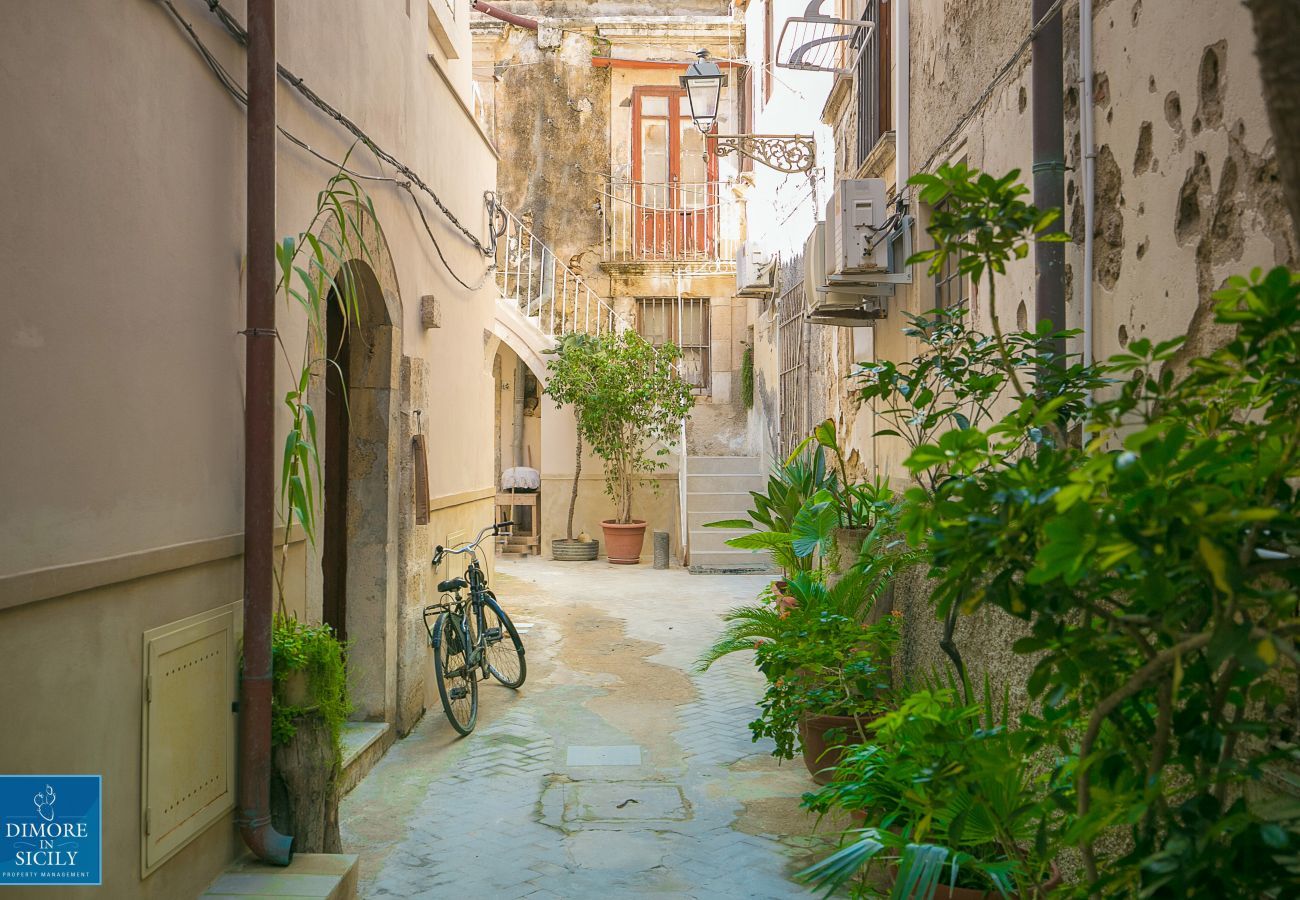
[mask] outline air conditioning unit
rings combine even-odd
[[[737,252],[736,267],[736,295],[743,297],[763,297],[771,293],[774,288],[774,267],[770,256],[747,242],[741,244]]]
[[[846,179],[839,182],[827,205],[826,214],[827,229],[826,254],[827,284],[836,290],[848,291],[857,286],[882,288],[879,294],[892,295],[892,284],[911,283],[911,271],[905,264],[911,253],[912,219],[905,215],[892,216],[883,179]]]
[[[808,300],[807,320],[816,324],[858,327],[871,324],[887,312],[884,306],[885,298],[893,293],[893,285],[873,286],[851,285],[842,290],[837,286],[828,285],[826,269],[827,223],[818,223],[805,243],[804,261],[805,271],[805,289]]]

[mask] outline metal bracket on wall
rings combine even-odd
[[[814,168],[816,161],[816,146],[812,135],[768,135],[739,134],[735,135],[709,135],[709,144],[718,157],[738,153],[777,171],[791,174],[809,172]]]

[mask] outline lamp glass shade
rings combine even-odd
[[[721,89],[726,80],[718,65],[706,59],[701,59],[691,64],[686,73],[680,77],[681,86],[686,90],[691,110],[692,119],[701,132],[707,133],[711,131],[718,115]]]

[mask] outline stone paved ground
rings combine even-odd
[[[835,830],[800,811],[798,799],[812,784],[799,760],[778,767],[765,744],[752,744],[747,726],[763,685],[746,654],[725,660],[701,676],[691,672],[691,663],[717,632],[721,612],[753,598],[764,580],[756,576],[692,576],[682,571],[614,567],[603,562],[566,564],[534,559],[503,562],[494,588],[525,636],[529,673],[518,694],[494,684],[482,685],[477,730],[459,741],[438,706],[430,709],[411,735],[397,743],[341,805],[344,850],[361,854],[363,897],[562,898],[648,896],[690,898],[781,898],[809,895],[789,876],[824,853]]]

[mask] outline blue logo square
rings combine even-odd
[[[0,775],[0,885],[100,885],[102,881],[102,780],[99,775]]]

